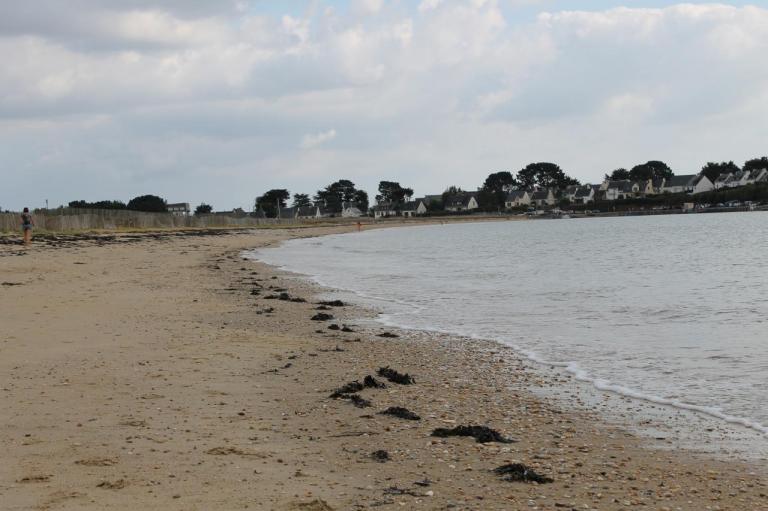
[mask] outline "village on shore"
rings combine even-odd
[[[557,165],[549,163],[531,164],[514,176],[508,172],[500,172],[489,175],[483,186],[476,191],[465,191],[453,186],[442,193],[413,198],[411,189],[401,187],[399,183],[386,181],[380,183],[375,205],[369,208],[366,200],[354,200],[366,194],[347,180],[338,181],[318,192],[313,203],[301,203],[309,199],[307,195],[295,194],[293,206],[281,205],[270,208],[272,202],[279,204],[289,197],[287,190],[273,190],[256,200],[255,214],[286,219],[306,219],[371,216],[375,218],[433,216],[486,213],[540,214],[550,212],[592,213],[615,211],[653,211],[743,208],[751,209],[763,202],[768,203],[768,158],[763,157],[747,161],[742,169],[732,162],[708,163],[699,174],[675,175],[667,165],[658,161],[649,161],[630,170],[618,169],[607,175],[601,184],[582,184],[566,175]]]

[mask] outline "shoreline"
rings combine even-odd
[[[306,280],[319,287],[323,292],[356,302],[366,315],[375,314],[377,325],[393,329],[464,339],[468,342],[489,342],[499,347],[510,348],[516,357],[530,362],[531,370],[566,377],[581,388],[579,401],[590,402],[589,406],[579,408],[596,413],[606,420],[640,434],[651,440],[662,440],[667,444],[661,448],[683,447],[692,452],[705,453],[727,459],[762,465],[768,460],[768,446],[765,426],[748,417],[731,415],[719,410],[716,404],[694,404],[681,400],[669,399],[601,379],[581,369],[577,362],[544,360],[539,354],[500,339],[487,338],[433,327],[410,327],[392,319],[399,313],[385,308],[389,300],[349,289],[337,288],[313,275],[303,273],[301,269],[276,265],[275,268]],[[614,403],[606,410],[598,410],[608,399]],[[258,254],[251,254],[254,260],[275,265],[267,261],[260,261]],[[547,391],[544,395],[559,395],[563,392]],[[702,441],[706,442],[706,449],[695,444]],[[674,432],[669,423],[679,424]],[[661,431],[667,432],[660,438]]]
[[[242,260],[242,251],[296,237],[354,230],[347,228],[258,232],[146,240],[116,245],[76,244],[55,249],[29,250],[29,258],[4,258],[2,280],[14,279],[23,285],[2,288],[3,322],[10,327],[0,341],[4,374],[2,404],[6,414],[0,437],[10,463],[0,471],[0,497],[12,509],[193,509],[349,509],[419,507],[426,509],[630,509],[644,504],[650,509],[768,509],[766,477],[747,464],[721,461],[689,453],[652,450],[637,436],[578,411],[564,410],[552,399],[529,392],[548,383],[497,347],[471,345],[445,336],[404,333],[396,338],[377,337],[389,329],[354,326],[366,312],[356,307],[331,307],[332,321],[312,321],[318,287],[261,263]],[[414,376],[417,384],[360,391],[373,406],[359,410],[347,400],[329,399],[332,390],[376,371],[385,365]],[[433,428],[484,424],[518,441],[511,444],[480,444],[465,438],[445,439],[429,436]],[[491,469],[517,461],[556,481],[543,485],[503,482]],[[402,406],[422,416],[420,421],[407,421],[378,414],[389,406]],[[283,292],[308,302],[264,299],[268,294]],[[375,450],[387,450],[390,460],[382,464],[370,458]],[[350,324],[353,332],[328,330],[329,324]]]

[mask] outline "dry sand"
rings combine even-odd
[[[530,391],[554,383],[527,369],[510,351],[491,344],[399,332],[400,338],[379,338],[384,329],[353,327],[354,333],[329,330],[330,324],[353,324],[368,312],[344,306],[324,311],[335,319],[314,322],[316,289],[294,277],[241,258],[241,250],[300,236],[339,232],[343,228],[267,230],[205,236],[155,235],[37,244],[28,250],[8,245],[0,247],[0,471],[0,509],[168,509],[172,510],[253,509],[295,510],[404,509],[558,509],[749,510],[768,509],[766,478],[760,467],[715,460],[681,451],[653,451],[644,441],[585,412],[569,410]],[[432,430],[467,424],[489,425],[517,442],[477,444],[472,438],[434,438]],[[372,374],[388,387],[358,392],[372,406],[358,409],[349,399],[330,399],[333,389]],[[491,470],[506,463],[522,463],[555,482],[543,484],[504,481]],[[375,374],[381,365],[414,375],[415,385],[394,385]],[[422,417],[417,422],[379,414],[390,406],[403,406]],[[308,300],[304,303],[265,298],[282,292]],[[372,452],[386,450],[389,461],[375,461]]]

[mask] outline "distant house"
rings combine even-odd
[[[597,188],[590,185],[583,186],[579,186],[570,202],[577,204],[585,205],[595,200],[595,189]]]
[[[751,172],[749,179],[749,184],[764,183],[768,182],[768,169],[760,169]]]
[[[505,207],[508,209],[526,206],[531,206],[531,197],[528,191],[524,190],[514,190],[507,193],[505,201]]]
[[[423,215],[427,213],[427,208],[422,199],[418,199],[416,200],[407,202],[402,206],[401,211],[402,216],[407,217],[411,217],[419,215]]]
[[[283,207],[285,208],[280,208],[279,213],[279,219],[293,219],[297,218],[298,210],[300,208],[288,207]]]
[[[373,207],[374,217],[375,219],[381,218],[392,217],[397,216],[398,212],[394,204],[389,202],[380,203]]]
[[[663,190],[666,179],[662,177],[663,178],[656,178],[651,181],[652,191],[651,195],[658,195],[663,193]]]
[[[463,193],[458,193],[448,198],[444,208],[447,211],[455,212],[470,211],[480,208],[476,198],[476,195],[472,193],[462,192]]]
[[[715,189],[730,188],[734,188],[751,184],[753,180],[752,172],[743,170],[733,172],[729,172],[721,173],[715,180],[713,185]]]
[[[296,209],[295,214],[297,218],[302,219],[313,219],[317,217],[317,206],[303,206],[305,207],[293,208],[289,209]]]
[[[576,194],[581,187],[578,185],[568,185],[562,192],[562,198],[571,201],[569,202],[574,202]]]
[[[188,216],[190,213],[190,207],[189,203],[174,203],[172,204],[167,204],[167,211],[172,214],[176,216]]]
[[[749,185],[751,171],[745,170],[741,171],[735,172],[731,175],[731,179],[727,182],[727,187],[732,188]]]
[[[531,202],[538,207],[555,206],[555,198],[553,193],[551,189],[546,190],[541,190],[533,192],[531,196]]]
[[[334,212],[323,205],[316,205],[315,210],[315,218],[327,218],[336,216]]]
[[[342,205],[342,217],[349,218],[359,217],[363,216],[363,212],[357,207],[357,204],[350,202],[344,202]]]
[[[707,192],[714,189],[714,185],[705,175],[689,175],[673,176],[667,179],[662,189],[663,193],[675,194],[676,193],[684,193],[695,194]]]
[[[653,184],[653,180],[650,179],[646,180],[642,180],[635,182],[638,186],[638,194],[643,197],[655,194],[655,189]]]
[[[631,198],[637,196],[640,192],[641,187],[638,183],[627,180],[608,180],[600,187],[604,192],[605,200],[613,201]]]
[[[719,174],[717,178],[715,179],[714,184],[715,189],[719,189],[726,188],[728,183],[731,179],[734,173],[728,172],[723,173]]]

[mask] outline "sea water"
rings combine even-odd
[[[321,284],[350,292],[359,302],[381,310],[380,321],[390,325],[500,341],[536,361],[557,366],[599,389],[665,405],[694,411],[768,435],[768,212],[587,219],[485,222],[407,227],[295,240],[257,253],[259,260],[310,276]]]

